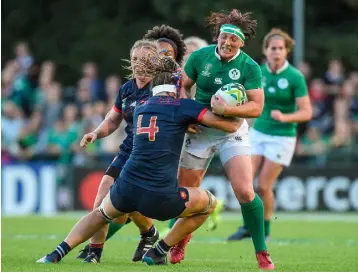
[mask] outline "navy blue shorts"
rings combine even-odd
[[[149,218],[165,221],[179,216],[186,208],[185,204],[189,199],[189,194],[187,189],[179,187],[177,192],[166,193],[151,191],[119,179],[117,179],[111,188],[110,193],[110,198],[113,205],[118,211],[125,213],[130,213],[136,211]]]
[[[115,180],[118,178],[123,167],[129,158],[129,155],[126,153],[120,151],[113,160],[112,162],[107,169],[105,173],[105,175],[111,176]]]

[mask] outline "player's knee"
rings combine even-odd
[[[255,193],[253,187],[246,187],[248,188],[244,188],[235,191],[235,194],[240,203],[247,203],[251,202],[254,198],[255,197]]]
[[[104,175],[102,179],[100,184],[100,188],[102,188],[102,189],[107,191],[108,192],[110,188],[113,184],[114,182],[114,178],[110,176],[106,175]]]
[[[179,171],[178,178],[179,186],[184,187],[199,187],[202,179],[202,171],[200,170],[193,170],[182,168],[181,167]]]
[[[261,185],[259,184],[257,189],[259,196],[266,196],[272,193],[272,188],[268,185],[263,184]]]

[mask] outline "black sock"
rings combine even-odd
[[[154,249],[158,255],[166,255],[170,249],[171,247],[166,244],[163,239],[159,241],[156,245]]]
[[[57,261],[60,261],[64,256],[68,254],[71,249],[71,248],[64,240],[62,243],[58,245],[56,249],[51,253],[51,255],[53,254],[57,256]]]
[[[145,237],[150,237],[154,236],[157,231],[156,230],[156,229],[154,225],[152,225],[150,229],[146,231],[141,231],[141,235]]]
[[[90,253],[92,252],[96,254],[100,259],[102,254],[104,244],[91,244],[90,242]]]

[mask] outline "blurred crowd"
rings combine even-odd
[[[296,155],[313,155],[317,156],[330,154],[347,156],[351,155],[356,156],[358,153],[358,71],[345,71],[342,63],[338,60],[331,60],[328,64],[326,72],[319,78],[312,78],[310,65],[307,63],[301,63],[298,67],[304,75],[307,81],[309,94],[313,108],[313,117],[311,121],[306,124],[300,124],[299,139],[296,151]]]
[[[2,162],[12,160],[37,160],[53,158],[64,164],[72,162],[82,164],[91,160],[95,161],[98,156],[107,155],[111,157],[118,152],[118,147],[125,136],[124,129],[125,121],[113,135],[89,146],[87,150],[80,149],[78,139],[98,126],[114,103],[115,98],[122,81],[120,75],[110,75],[103,79],[99,78],[97,65],[93,62],[87,62],[83,64],[81,77],[75,86],[66,87],[61,85],[56,79],[56,64],[51,61],[45,61],[40,66],[34,63],[34,59],[25,43],[19,43],[15,48],[15,58],[6,63],[2,72],[2,98],[1,102],[2,120],[1,126],[2,142]]]
[[[112,158],[118,151],[118,147],[124,138],[124,122],[114,134],[89,146],[86,150],[80,149],[78,140],[86,133],[98,126],[113,105],[117,92],[123,81],[120,75],[109,75],[103,79],[99,77],[99,72],[96,63],[88,61],[82,65],[82,76],[74,86],[64,86],[56,80],[56,64],[50,60],[37,65],[26,43],[22,42],[15,46],[14,59],[8,61],[4,66],[2,73],[2,94],[1,104],[2,120],[1,124],[2,148],[2,161],[54,159],[63,164],[87,164],[91,161],[95,163],[98,157]],[[300,125],[297,155],[316,156],[330,153],[337,150],[345,153],[358,152],[358,71],[352,72],[346,71],[339,60],[331,60],[327,66],[327,72],[319,78],[312,78],[310,63],[301,63],[299,68],[306,77],[314,110],[314,118],[307,124]]]

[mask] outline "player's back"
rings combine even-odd
[[[206,110],[203,106],[194,101],[187,99],[177,99],[167,96],[155,96],[136,108],[134,116],[134,128],[133,132],[134,138],[132,153],[121,174],[121,179],[128,182],[149,190],[165,192],[177,191],[177,174],[180,154],[184,137],[188,124],[193,122],[201,116]]]

